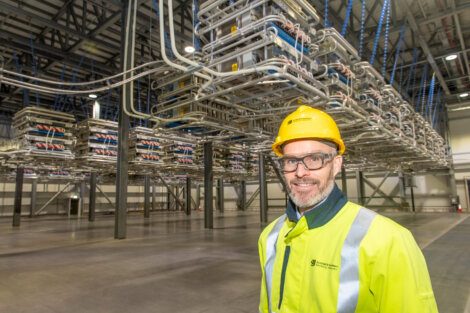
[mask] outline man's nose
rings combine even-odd
[[[303,177],[307,175],[308,175],[309,171],[306,167],[304,163],[301,161],[299,161],[297,165],[296,173],[295,171],[297,177]]]

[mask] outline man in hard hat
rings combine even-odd
[[[334,183],[335,176],[341,169],[345,147],[336,124],[328,114],[307,106],[300,106],[296,111],[287,116],[280,126],[279,133],[272,147],[276,155],[280,157],[280,165],[284,175],[290,198],[285,214],[277,219],[264,229],[259,240],[259,251],[262,270],[262,280],[259,312],[266,313],[394,312],[420,313],[438,312],[425,260],[410,232],[389,219],[349,201]]]

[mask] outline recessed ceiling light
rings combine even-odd
[[[457,58],[457,55],[455,54],[451,54],[447,56],[444,58],[448,61],[449,61],[453,60]]]
[[[189,53],[193,53],[195,52],[195,48],[192,46],[187,46],[184,48],[185,52]]]
[[[98,96],[95,94],[89,94],[88,97],[92,99],[96,99]]]
[[[460,93],[459,97],[462,98],[468,97],[469,93],[465,92],[461,94]]]

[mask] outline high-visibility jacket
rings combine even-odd
[[[411,233],[406,229],[389,219],[348,201],[336,185],[330,195],[320,204],[299,218],[293,203],[289,202],[285,215],[281,216],[264,229],[259,240],[259,251],[262,270],[262,279],[259,311],[263,313],[275,313],[390,312],[425,313],[438,312],[425,260]]]

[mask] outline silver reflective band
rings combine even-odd
[[[361,208],[351,226],[343,245],[341,256],[340,279],[339,284],[337,310],[338,313],[351,313],[355,312],[357,304],[359,291],[359,247],[371,224],[371,223],[377,214],[369,209]]]
[[[273,227],[267,238],[266,247],[266,259],[265,268],[266,288],[268,303],[269,313],[273,312],[272,311],[271,298],[272,282],[272,278],[274,266],[276,255],[276,245],[278,236],[281,229],[286,219],[286,215],[285,214],[278,218],[276,223]]]

